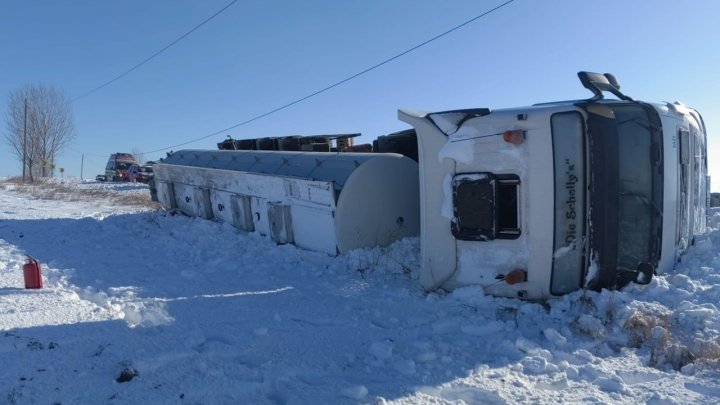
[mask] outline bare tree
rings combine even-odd
[[[22,168],[24,155],[24,172],[28,172],[30,181],[37,177],[46,177],[52,174],[55,166],[55,158],[74,138],[73,116],[70,101],[64,93],[53,86],[39,85],[28,85],[10,93],[6,118],[7,132],[5,137],[7,142],[21,163]]]

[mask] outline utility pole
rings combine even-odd
[[[22,171],[23,183],[25,183],[26,177],[26,158],[27,150],[26,152],[27,124],[27,98],[25,98],[24,101],[24,120],[23,143],[23,166]]]
[[[83,177],[83,173],[84,159],[84,154],[82,154],[81,157],[81,164],[80,179],[82,182]]]

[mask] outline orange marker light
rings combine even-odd
[[[505,275],[504,280],[510,285],[528,281],[527,280],[527,271],[520,269],[515,269]]]
[[[520,130],[508,130],[503,133],[503,141],[516,145],[522,144],[525,138],[524,131]]]

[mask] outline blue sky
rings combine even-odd
[[[396,119],[397,109],[442,110],[477,107],[503,108],[556,100],[582,98],[589,95],[576,78],[577,70],[615,73],[628,96],[647,101],[681,101],[703,113],[709,134],[710,172],[720,186],[720,166],[713,161],[720,151],[715,129],[719,127],[720,61],[720,2],[710,0],[685,2],[658,0],[553,1],[517,0],[501,9],[411,53],[345,84],[277,113],[219,135],[182,147],[211,149],[228,135],[237,138],[310,134],[362,132],[362,141],[409,127]],[[67,176],[80,176],[82,154],[84,178],[102,173],[109,153],[164,149],[227,128],[307,95],[379,63],[496,6],[504,1],[411,0],[367,1],[310,0],[306,1],[255,0],[238,2],[161,55],[116,82],[73,103],[76,139],[57,160]],[[107,0],[39,1],[7,1],[0,3],[0,108],[6,112],[8,93],[30,83],[43,83],[63,89],[74,99],[131,68],[227,5],[231,0],[173,1]],[[22,168],[3,142],[0,147],[0,176],[18,175]],[[146,160],[165,156],[160,152],[145,155]]]

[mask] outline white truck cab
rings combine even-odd
[[[400,110],[399,118],[416,128],[419,152],[422,268],[419,283],[428,290],[480,284],[491,295],[539,299],[561,295],[583,288],[619,288],[632,281],[647,284],[655,273],[670,270],[696,235],[704,231],[707,199],[706,133],[700,114],[679,104],[654,104],[638,102],[623,94],[613,75],[579,72],[580,81],[595,94],[592,98],[501,110],[475,109],[430,113]],[[603,100],[604,90],[619,98]]]

